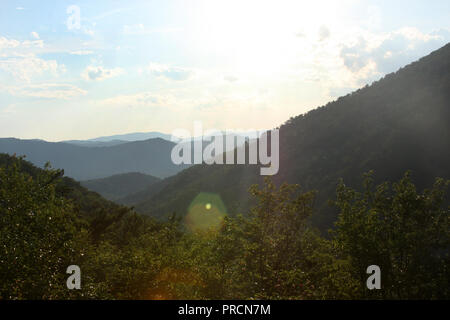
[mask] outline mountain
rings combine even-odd
[[[187,165],[176,165],[171,162],[171,151],[175,143],[159,138],[125,143],[107,147],[94,147],[78,146],[73,144],[57,142],[57,143],[38,140],[22,140],[11,138],[0,139],[0,152],[11,154],[25,155],[27,160],[38,166],[42,166],[49,160],[53,167],[64,169],[66,175],[79,180],[88,180],[108,177],[117,174],[133,172],[138,172],[151,175],[159,178],[167,177],[176,173],[189,166]]]
[[[65,143],[74,144],[79,146],[94,147],[100,147],[113,146],[129,142],[140,141],[159,138],[164,140],[171,141],[171,135],[166,134],[158,132],[136,132],[138,133],[118,134],[120,135],[105,136],[94,138],[86,140],[70,140],[62,141],[60,142]]]
[[[173,136],[157,132],[150,132],[148,133],[134,133],[101,137],[92,139],[84,140],[70,140],[60,141],[63,143],[67,143],[76,145],[80,146],[93,147],[102,147],[113,146],[123,144],[128,142],[148,140],[149,139],[160,138],[168,141],[172,141]],[[173,142],[181,142],[186,143],[192,140],[196,141],[201,140],[207,138],[211,139],[214,134],[218,134],[227,135],[227,132],[218,130],[210,134],[204,136],[189,138],[178,138]],[[238,136],[242,136],[247,140],[251,138],[259,136],[258,131],[233,131],[232,134]],[[225,150],[228,150],[225,145]]]
[[[152,176],[136,172],[129,173],[114,175],[106,178],[84,181],[80,181],[81,185],[92,191],[94,191],[98,193],[108,200],[117,200],[124,197],[144,190],[160,180],[160,179]]]
[[[159,138],[169,141],[171,141],[171,135],[158,132],[139,132],[135,133],[121,134],[118,135],[106,136],[90,139],[85,141],[94,142],[108,142],[116,140],[123,141],[129,141],[127,142],[136,141],[140,141],[152,139]]]
[[[80,146],[93,147],[104,147],[113,146],[121,144],[127,143],[127,141],[120,140],[102,141],[81,140],[80,140],[68,140],[66,141],[62,141],[62,142],[76,145]]]
[[[90,191],[72,178],[66,177],[62,177],[62,179],[57,183],[56,194],[72,201],[75,211],[81,216],[93,219],[102,215],[108,216],[129,211],[128,208],[123,207],[111,201],[104,199],[102,196],[95,192]],[[31,162],[6,154],[0,153],[0,169],[7,168],[13,165],[19,165],[19,171],[28,174],[34,179],[39,175],[44,173],[44,170],[35,166]]]
[[[318,193],[316,201],[316,210],[311,222],[323,230],[332,227],[337,215],[336,210],[328,206],[328,200],[334,198],[335,187],[341,177],[348,186],[360,188],[359,182],[362,175],[370,170],[375,170],[375,181],[398,180],[406,170],[411,170],[412,176],[419,188],[432,183],[435,177],[450,178],[450,43],[442,48],[419,60],[365,87],[309,112],[290,119],[280,127],[280,168],[278,174],[272,177],[276,183],[299,183],[305,190],[317,189]],[[247,191],[250,184],[262,182],[258,166],[242,165],[196,165],[151,186],[147,190],[121,200],[122,203],[133,204],[139,212],[158,217],[164,217],[173,212],[184,215],[192,202],[201,194],[218,195],[227,209],[228,214],[245,213],[252,203]]]

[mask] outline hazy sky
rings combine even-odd
[[[223,0],[147,1],[10,1],[0,0],[0,137],[38,138],[54,141],[66,139],[82,139],[114,134],[143,131],[160,131],[168,133],[177,128],[192,129],[194,120],[202,120],[205,129],[260,129],[278,126],[291,117],[303,113],[375,80],[443,46],[450,40],[450,1],[391,1],[322,0],[306,1]]]

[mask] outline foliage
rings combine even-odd
[[[316,191],[303,192],[298,185],[282,184],[279,188],[268,178],[262,187],[256,185],[250,188],[256,204],[249,214],[225,217],[219,227],[187,231],[181,219],[173,215],[165,222],[157,221],[107,201],[88,191],[71,179],[61,177],[63,172],[49,168],[38,169],[20,158],[0,156],[0,298],[7,299],[330,299],[388,298],[393,299],[448,298],[449,210],[443,206],[447,183],[439,178],[430,190],[418,194],[408,174],[392,185],[385,183],[374,187],[371,173],[366,177],[364,193],[359,193],[340,182],[334,204],[341,210],[332,239],[323,238],[308,219],[313,214]],[[372,264],[380,265],[382,272],[382,290],[369,291],[366,287],[366,267]],[[67,290],[66,285],[66,267],[73,264],[79,265],[82,271],[81,290]]]
[[[442,207],[446,189],[450,182],[437,178],[432,188],[419,194],[408,173],[398,182],[391,185],[386,182],[374,187],[372,172],[366,176],[364,183],[364,192],[360,193],[340,183],[337,189],[337,199],[335,203],[340,210],[335,237],[336,244],[343,252],[351,257],[351,265],[354,276],[362,282],[367,276],[366,267],[373,264],[380,266],[382,273],[383,290],[370,292],[361,289],[361,296],[394,299],[413,298],[417,299],[448,298],[450,293],[448,288],[449,278],[450,213],[450,209]]]

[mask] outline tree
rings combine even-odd
[[[59,298],[70,295],[65,287],[66,269],[70,264],[80,264],[83,260],[84,249],[80,246],[86,233],[81,231],[80,225],[72,211],[71,205],[64,199],[57,196],[55,192],[56,181],[61,177],[62,172],[58,170],[52,170],[48,166],[35,177],[20,170],[21,164],[20,159],[16,159],[8,165],[0,168],[0,297],[7,299],[48,299]]]
[[[319,232],[310,226],[309,219],[313,212],[314,199],[316,192],[312,191],[302,193],[298,185],[283,184],[278,188],[267,178],[264,186],[261,190],[255,185],[249,190],[258,200],[258,204],[252,211],[244,227],[245,246],[246,276],[249,280],[248,286],[251,291],[249,297],[271,299],[301,299],[324,298],[337,298],[348,297],[354,286],[354,282],[347,270],[346,261],[339,260],[332,247],[330,242],[320,237]]]
[[[364,192],[360,193],[348,187],[341,181],[337,189],[337,199],[334,203],[341,211],[336,225],[337,229],[334,233],[334,241],[341,251],[350,257],[353,275],[361,282],[359,293],[361,297],[372,298],[405,299],[432,299],[449,297],[449,250],[450,238],[449,217],[450,209],[443,206],[449,181],[437,178],[432,188],[418,193],[408,172],[401,179],[392,185],[387,182],[373,186],[373,173],[369,172],[364,178]],[[378,265],[381,269],[382,289],[370,291],[365,288],[366,268],[370,265]]]

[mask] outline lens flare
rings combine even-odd
[[[218,227],[223,220],[226,215],[226,208],[221,198],[218,194],[212,193],[206,193],[202,192],[197,195],[191,203],[188,209],[188,212],[185,218],[185,223],[189,230],[193,231],[206,230]]]

